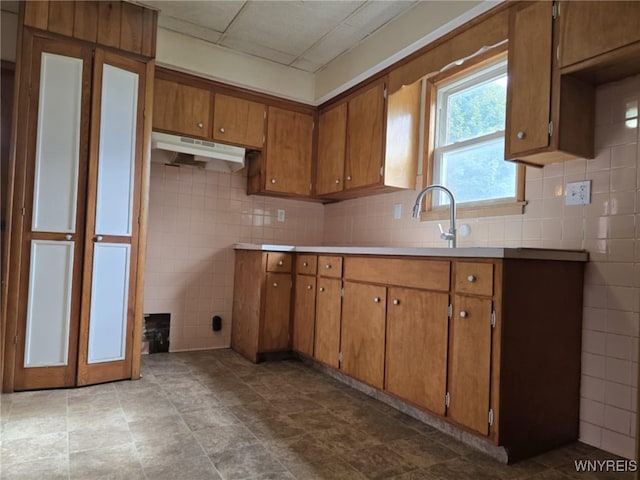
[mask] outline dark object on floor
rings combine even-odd
[[[143,336],[145,340],[149,342],[149,354],[161,352],[169,352],[170,313],[160,313],[158,314],[146,314],[144,319],[145,321]]]

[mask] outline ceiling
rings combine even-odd
[[[315,73],[339,55],[358,45],[371,34],[400,15],[412,9],[418,2],[406,0],[371,0],[361,1],[341,0],[296,0],[262,1],[258,0],[178,1],[152,0],[139,2],[159,10],[159,26],[210,42],[214,44],[308,72]]]

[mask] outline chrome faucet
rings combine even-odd
[[[433,184],[423,189],[418,195],[413,210],[412,218],[419,218],[422,200],[428,191],[436,190],[440,190],[444,192],[449,196],[450,204],[450,227],[448,232],[444,232],[443,227],[439,224],[441,235],[440,234],[441,239],[448,241],[448,248],[456,248],[456,205],[453,193],[447,188],[441,185]]]

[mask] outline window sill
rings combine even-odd
[[[528,202],[525,201],[518,201],[514,202],[492,204],[460,206],[457,210],[456,215],[457,219],[468,218],[474,218],[511,215],[519,215],[524,213],[524,208]],[[419,221],[445,220],[449,219],[449,206],[444,206],[434,209],[421,212]]]

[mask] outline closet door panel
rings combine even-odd
[[[60,366],[68,365],[69,334],[71,314],[74,246],[72,241],[57,241],[33,240],[31,246],[31,257],[27,313],[24,368]]]
[[[129,273],[130,265],[130,244],[113,244],[103,243],[95,245],[93,265],[92,290],[89,331],[88,364],[121,360],[125,359],[128,310]]]
[[[138,90],[138,74],[105,64],[102,81],[102,115],[101,119],[95,230],[96,234],[132,236],[135,172]]]
[[[76,229],[76,211],[78,192],[78,173],[80,149],[83,59],[44,52],[41,58],[41,80],[40,84],[36,147],[32,231],[36,232],[57,232],[74,233]]]

